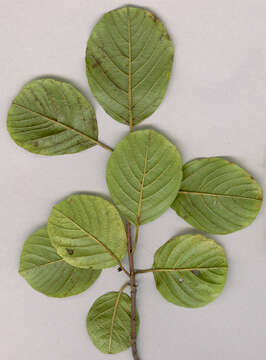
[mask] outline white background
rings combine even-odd
[[[0,305],[0,358],[4,360],[66,360],[109,359],[108,355],[101,354],[92,344],[86,332],[85,321],[88,310],[95,299],[107,291],[119,289],[125,278],[114,269],[106,270],[92,287],[81,295],[60,300],[46,297],[34,291],[18,273],[19,258],[24,240],[35,230],[46,222],[51,206],[73,192],[89,191],[107,194],[105,179],[105,165],[110,153],[98,147],[75,155],[48,157],[31,154],[16,146],[6,131],[6,117],[11,101],[25,83],[38,76],[53,75],[72,81],[94,103],[99,126],[100,139],[113,147],[128,132],[127,128],[111,119],[94,100],[87,84],[84,61],[86,42],[92,28],[104,12],[123,5],[123,0],[0,0],[0,182],[0,268],[1,282]],[[265,188],[266,180],[266,0],[148,0],[144,2],[140,0],[129,3],[145,6],[156,13],[166,24],[175,46],[175,59],[172,77],[167,94],[161,106],[144,124],[163,131],[179,148],[185,162],[195,157],[219,155],[232,159],[248,170]],[[227,284],[221,296],[207,307],[193,310],[181,308],[166,302],[156,290],[152,275],[148,273],[139,279],[138,304],[141,320],[138,344],[142,360],[180,359],[184,360],[265,359],[266,347],[266,258],[265,206],[255,222],[245,230],[225,236],[213,236],[226,250],[230,267]],[[136,255],[136,267],[151,267],[154,251],[171,237],[189,230],[189,226],[169,209],[161,218],[141,228],[139,246]],[[127,351],[109,358],[124,360],[132,358]]]

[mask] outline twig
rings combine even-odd
[[[126,222],[126,228],[128,244],[128,253],[130,272],[130,276],[131,298],[131,343],[133,359],[135,360],[139,360],[136,343],[136,313],[137,315],[136,308],[136,286],[135,275],[134,262],[132,245],[131,232],[131,226],[129,222]]]

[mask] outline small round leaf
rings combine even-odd
[[[208,239],[201,235],[188,235],[178,236],[170,240],[158,249],[154,256],[153,273],[157,288],[163,297],[168,301],[174,304],[185,307],[195,308],[203,306],[209,303],[219,296],[224,287],[227,274],[227,260],[223,248],[212,240]]]
[[[139,123],[152,114],[159,106],[166,92],[171,73],[173,61],[173,45],[163,24],[155,15],[144,9],[128,6],[109,12],[102,17],[93,29],[87,45],[86,60],[88,82],[95,97],[107,113],[114,119],[131,127]]]
[[[110,292],[98,298],[93,304],[88,314],[87,321],[87,327],[88,333],[94,345],[102,352],[108,354],[113,354],[121,352],[125,350],[131,346],[130,337],[131,339],[131,299],[127,294],[120,291],[121,292]],[[137,312],[137,332],[139,327],[139,317]]]
[[[107,165],[106,178],[108,187],[113,200],[119,209],[128,220],[136,225],[145,224],[155,219],[168,209],[176,197],[178,191],[181,183],[182,175],[182,162],[181,157],[176,147],[163,136],[154,130],[141,130],[130,134],[121,140],[111,155]]]
[[[31,152],[44,155],[56,155],[76,153],[89,148],[97,144],[98,132],[97,124],[94,110],[92,106],[84,96],[71,85],[65,82],[48,79],[41,79],[32,81],[23,87],[12,103],[8,113],[7,126],[10,134],[12,138],[18,145]]]
[[[172,206],[179,216],[196,228],[205,232],[215,234],[227,234],[241,229],[246,227],[254,221],[262,205],[262,191],[260,185],[244,170],[237,165],[222,158],[203,158],[205,159],[194,160],[184,165],[183,171],[184,171],[182,184],[177,197]]]
[[[43,227],[31,235],[24,244],[20,259],[20,267],[19,272],[34,289],[48,296],[61,298],[78,294],[84,291],[92,285],[99,276],[101,272],[100,270],[84,269],[78,269],[66,263],[57,253],[54,247],[52,247],[47,231],[47,227]]]
[[[118,264],[121,259],[125,256],[127,249],[127,240],[124,225],[118,212],[114,206],[109,202],[97,196],[85,195],[73,195],[54,206],[51,212],[48,222],[48,232],[52,243],[61,257],[70,264],[82,268],[89,268],[100,269],[112,267]]]

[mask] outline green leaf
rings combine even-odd
[[[114,119],[132,127],[151,115],[159,106],[166,92],[171,72],[173,60],[173,45],[163,24],[157,17],[148,11],[134,7],[125,7],[107,13],[100,20],[94,28],[88,41],[86,55],[87,76],[90,87],[95,97],[107,113]]]
[[[34,289],[48,296],[61,298],[78,294],[84,291],[92,285],[99,276],[101,272],[100,270],[84,269],[80,269],[73,267],[65,262],[56,252],[55,248],[51,244],[46,227],[43,227],[35,232],[28,238],[24,244],[20,260],[20,267],[19,272]]]
[[[109,190],[113,200],[119,209],[128,220],[137,225],[148,223],[158,217],[169,208],[176,196],[180,186],[182,177],[182,163],[180,155],[176,147],[163,136],[154,130],[141,130],[130,134],[124,138],[119,143],[110,157],[107,166],[106,177]]]
[[[167,301],[180,306],[194,308],[204,306],[219,296],[224,287],[227,274],[227,262],[223,248],[212,240],[208,239],[201,235],[188,235],[178,236],[170,240],[158,249],[154,256],[153,273],[157,288],[161,294]]]
[[[182,185],[178,195],[172,206],[176,213],[194,227],[205,232],[215,234],[227,234],[244,228],[253,222],[257,215],[262,205],[262,191],[260,185],[244,170],[237,165],[221,158],[203,158],[205,159],[194,160],[184,165],[184,172]]]
[[[8,117],[7,122],[8,130],[12,138],[17,144],[30,152],[45,155],[56,155],[76,153],[89,148],[97,144],[98,132],[94,109],[85,97],[71,85],[67,83],[50,79],[41,79],[32,81],[23,87],[12,103],[8,113]]]
[[[88,333],[94,345],[102,352],[108,354],[113,354],[121,352],[125,350],[131,346],[130,336],[131,338],[131,323],[130,319],[131,315],[131,298],[126,294],[121,291],[119,292],[109,292],[97,299],[92,306],[88,314],[87,321],[87,327]],[[139,327],[139,317],[137,312],[136,324],[137,322],[137,332]]]
[[[97,196],[83,195],[73,195],[54,206],[51,212],[48,222],[48,232],[52,243],[61,257],[70,264],[82,268],[89,268],[100,269],[112,267],[118,264],[120,265],[120,260],[125,256],[127,249],[127,242],[126,235],[123,223],[119,214],[115,207],[109,202]]]

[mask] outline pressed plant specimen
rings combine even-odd
[[[262,205],[262,191],[260,185],[241,167],[220,157],[199,158],[183,165],[179,149],[164,136],[153,129],[138,130],[137,126],[157,109],[165,95],[171,73],[174,52],[172,42],[163,24],[155,15],[144,9],[132,7],[124,7],[105,14],[94,27],[87,44],[86,57],[87,76],[90,88],[96,99],[111,118],[129,127],[129,132],[113,149],[99,140],[96,116],[93,107],[85,97],[69,83],[46,78],[31,81],[23,87],[12,103],[8,115],[7,124],[10,135],[18,145],[31,152],[43,155],[60,155],[76,153],[97,145],[110,152],[106,170],[106,180],[112,203],[99,196],[84,194],[75,194],[58,203],[52,208],[47,224],[28,237],[22,251],[19,272],[34,289],[46,295],[56,297],[72,296],[89,288],[99,277],[103,269],[116,266],[128,276],[128,282],[122,284],[120,290],[106,293],[95,301],[87,315],[87,331],[94,345],[102,352],[111,354],[120,352],[132,346],[134,360],[140,359],[137,350],[137,335],[140,321],[137,309],[137,298],[136,276],[149,272],[153,274],[157,289],[166,300],[178,306],[195,308],[203,306],[214,300],[221,293],[226,280],[228,265],[223,248],[214,241],[203,235],[194,233],[177,236],[169,240],[156,251],[152,268],[136,269],[134,265],[134,255],[138,242],[140,227],[156,219],[170,207],[189,224],[202,232],[213,234],[227,234],[244,228],[254,221]],[[130,297],[126,292],[126,287],[130,287]],[[127,254],[128,262],[123,261]]]

